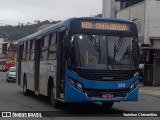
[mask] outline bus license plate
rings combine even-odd
[[[102,98],[113,98],[114,96],[114,94],[102,94]]]

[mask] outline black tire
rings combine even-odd
[[[111,109],[114,103],[115,102],[102,102],[102,104],[105,110],[106,109],[107,111],[107,109]]]
[[[61,103],[59,102],[61,101],[57,101],[54,96],[55,96],[54,87],[53,81],[51,85],[49,88],[49,100],[52,106],[56,108],[59,108]]]
[[[26,77],[24,77],[23,82],[23,93],[25,96],[29,96],[30,94],[30,92],[27,88],[27,82]]]

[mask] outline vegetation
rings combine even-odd
[[[8,25],[4,26],[0,26],[0,37],[6,38],[5,39],[5,41],[15,41],[28,35],[33,33],[37,31],[38,27],[39,27],[45,24],[54,24],[60,21],[54,21],[50,22],[49,20],[44,21],[40,21],[38,20],[33,23],[35,24],[32,24],[28,22],[28,23],[24,25],[25,24],[21,23],[16,26]]]
[[[20,23],[16,26],[8,25],[4,26],[0,26],[0,37],[2,37],[6,40],[4,41],[15,41],[20,39],[26,36],[36,32],[38,28],[39,27],[45,24],[54,24],[59,22],[61,21],[51,21],[47,20],[43,21],[38,20],[34,21],[34,23],[29,23],[29,22],[26,24]],[[94,17],[102,17],[102,14],[98,14]]]

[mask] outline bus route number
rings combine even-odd
[[[87,28],[89,29],[92,28],[92,23],[90,22],[82,22],[82,28],[88,29]]]

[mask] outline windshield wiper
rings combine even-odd
[[[100,52],[100,43],[99,46],[96,40],[92,35],[88,35],[89,38],[94,47],[97,52]],[[100,40],[99,39],[99,41],[100,41]]]
[[[116,60],[115,59],[117,51],[118,53],[120,49],[124,40],[124,37],[120,37],[116,45],[116,41],[114,41],[114,53],[113,66]]]
[[[97,43],[96,39],[91,35],[88,34],[88,36],[95,49],[99,54],[99,64],[101,60],[101,52],[100,39],[99,41],[98,39],[99,43]],[[99,45],[98,46],[98,44],[99,44]]]

